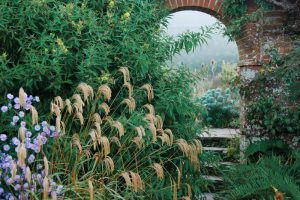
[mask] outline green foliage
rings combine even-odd
[[[202,117],[204,118],[205,123],[215,128],[235,127],[239,126],[234,121],[238,120],[239,114],[238,107],[239,109],[239,102],[238,95],[229,89],[221,90],[223,89],[218,88],[216,89],[212,89],[207,91],[203,96],[199,98],[199,100],[205,107],[207,111],[207,112],[202,113]]]
[[[130,68],[133,76],[133,83],[156,81],[161,75],[160,66],[173,55],[182,49],[189,51],[193,49],[193,45],[204,43],[210,29],[203,28],[200,33],[185,33],[177,40],[173,38],[163,36],[162,32],[166,26],[168,12],[157,0],[141,1],[132,0],[128,1],[71,1],[67,2],[58,0],[53,0],[17,1],[3,0],[0,4],[0,38],[1,44],[0,48],[1,62],[0,68],[2,73],[0,80],[1,87],[0,93],[17,92],[21,86],[29,92],[34,94],[38,92],[41,97],[51,97],[59,94],[65,96],[72,94],[72,90],[79,83],[83,81],[95,87],[102,82],[100,74],[106,73],[115,74],[120,66],[126,66]]]
[[[229,22],[225,30],[225,35],[229,37],[231,41],[236,37],[240,37],[242,33],[242,27],[246,24],[257,20],[262,16],[264,12],[270,9],[270,7],[268,3],[263,0],[255,0],[254,3],[258,6],[257,10],[251,13],[248,12],[248,8],[249,4],[250,3],[245,0],[225,0],[222,5],[222,11],[224,15],[225,20],[229,20]]]
[[[286,144],[283,140],[279,139],[266,139],[264,140],[258,141],[249,145],[246,150],[244,155],[246,159],[247,159],[251,162],[256,162],[263,156],[268,156],[277,155],[285,157],[290,156],[291,156],[292,152],[292,151],[288,144]]]
[[[256,93],[260,94],[259,97],[255,97],[253,101],[248,102],[246,110],[246,115],[252,127],[257,126],[263,127],[264,131],[262,134],[266,134],[272,137],[285,133],[300,134],[300,128],[299,122],[300,118],[300,105],[299,107],[300,94],[299,90],[300,86],[299,80],[300,74],[300,64],[298,59],[300,55],[300,50],[296,48],[292,53],[285,57],[280,57],[275,51],[271,51],[272,55],[272,61],[267,65],[263,66],[256,78],[250,83],[242,83],[241,88],[242,94],[246,96],[258,96],[254,93],[253,95],[253,88],[255,88]]]
[[[225,172],[225,180],[226,190],[220,194],[220,199],[230,199],[234,200],[251,199],[274,199],[275,195],[273,188],[276,188],[278,191],[283,193],[286,199],[288,198],[297,200],[300,199],[300,162],[299,157],[296,153],[295,156],[291,162],[287,162],[280,157],[275,156],[269,157],[264,157],[260,159],[257,163],[249,164],[241,164],[230,170]]]

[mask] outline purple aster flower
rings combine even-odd
[[[13,108],[17,110],[20,109],[20,104],[16,104],[13,106],[15,107]]]
[[[63,188],[63,186],[61,185],[59,185],[56,190],[56,193],[59,194],[60,194]]]
[[[37,96],[35,96],[35,100],[36,102],[40,102],[40,98]]]
[[[4,194],[4,189],[2,188],[0,188],[0,196],[3,192]]]
[[[13,119],[12,119],[14,123],[18,122],[20,118],[17,116],[13,116]]]
[[[37,170],[39,170],[43,168],[43,165],[42,164],[38,164],[37,166]]]
[[[2,106],[1,109],[2,112],[4,113],[8,111],[8,107],[6,106]]]
[[[13,139],[12,137],[12,141],[14,145],[18,146],[20,144],[20,140],[18,138],[14,137]]]
[[[28,131],[26,131],[26,137],[28,137],[28,138],[32,136],[32,132]]]
[[[0,140],[2,141],[6,141],[7,137],[8,136],[4,134],[0,134]]]
[[[43,127],[45,127],[49,124],[45,121],[44,121],[41,123]]]
[[[15,177],[15,181],[19,182],[21,178],[21,176],[20,175],[16,175]]]
[[[53,131],[55,131],[55,126],[50,126],[50,130]]]
[[[26,184],[23,184],[24,189],[28,189],[29,188],[29,184],[28,183],[24,183]]]
[[[26,122],[24,121],[23,121],[19,124],[23,127],[27,126],[26,125]]]
[[[40,131],[41,127],[38,123],[37,126],[36,124],[34,128],[36,131]]]
[[[20,103],[19,99],[20,98],[16,97],[15,96],[14,101],[17,105],[18,104]]]
[[[14,181],[12,178],[8,178],[6,181],[7,185],[11,185]]]
[[[25,115],[26,114],[22,111],[20,111],[18,115],[19,115],[19,117],[23,118]]]
[[[30,164],[34,162],[35,158],[35,157],[32,153],[28,158],[28,163],[30,163]]]
[[[9,93],[8,95],[7,93],[7,98],[11,100],[15,97],[13,95]]]
[[[14,187],[15,190],[17,191],[21,189],[21,185],[20,184],[16,184]]]
[[[3,148],[4,151],[9,151],[10,150],[10,146],[8,145],[4,145]]]
[[[31,104],[30,103],[26,103],[24,107],[26,111],[27,110],[30,110],[31,106]]]

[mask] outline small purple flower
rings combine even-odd
[[[49,124],[45,121],[44,121],[41,123],[43,127],[45,127]]]
[[[29,109],[33,106],[31,104],[27,103],[26,102],[25,107],[24,105],[25,110],[31,110]]]
[[[16,175],[15,177],[15,181],[19,182],[21,178],[21,176],[20,175]]]
[[[18,115],[19,115],[19,117],[23,118],[25,115],[26,114],[22,111],[20,111]]]
[[[40,102],[40,98],[37,96],[36,95],[35,100],[36,102]]]
[[[6,106],[2,106],[1,109],[2,112],[4,113],[8,111],[8,107]]]
[[[13,116],[13,119],[12,119],[14,123],[18,122],[20,118],[17,116]]]
[[[11,139],[13,140],[12,141],[14,145],[18,146],[20,143],[19,139],[15,137]]]
[[[60,194],[63,188],[63,186],[61,185],[59,185],[56,190],[56,193],[59,194]]]
[[[32,132],[28,131],[26,133],[26,137],[28,137],[28,138],[32,136]]]
[[[20,190],[21,189],[21,185],[20,184],[16,184],[14,188],[16,191]]]
[[[7,135],[4,134],[0,134],[0,140],[2,141],[6,141],[7,139]]]
[[[0,188],[0,196],[3,192],[4,194],[4,189],[2,188]]]
[[[6,181],[7,185],[11,185],[14,181],[12,178],[8,178]]]
[[[13,126],[17,125],[13,122],[11,122],[9,123]]]
[[[55,131],[55,126],[50,126],[50,130],[53,131]]]
[[[29,188],[29,184],[27,183],[26,183],[23,185],[24,189],[28,189]]]
[[[36,131],[40,131],[41,127],[38,123],[37,126],[36,124],[34,128]]]
[[[8,145],[4,145],[3,148],[4,151],[9,151],[10,150],[10,146]]]
[[[16,97],[15,96],[14,101],[17,105],[18,104],[20,103],[19,99],[20,98]]]
[[[23,121],[19,124],[23,127],[27,126],[26,125],[26,122],[24,121]]]
[[[17,110],[20,109],[20,104],[16,104],[13,106],[15,107],[13,108]]]
[[[13,95],[9,93],[8,95],[7,93],[7,98],[11,100],[15,97]]]
[[[37,170],[39,170],[43,168],[43,165],[42,164],[38,164],[37,166]],[[39,174],[38,173],[38,175],[39,175]]]
[[[28,158],[28,163],[30,163],[30,164],[34,162],[35,158],[35,157],[32,153]]]

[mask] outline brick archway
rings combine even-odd
[[[262,18],[257,21],[249,23],[243,26],[239,37],[235,39],[238,48],[239,58],[238,70],[241,79],[248,81],[253,80],[260,69],[262,64],[269,61],[270,56],[266,50],[270,48],[276,48],[280,54],[286,54],[290,52],[292,48],[292,42],[290,36],[285,34],[282,30],[287,20],[286,13],[279,9],[274,8],[274,10],[266,12]],[[214,16],[226,25],[226,21],[222,15],[222,6],[223,0],[167,0],[167,7],[173,12],[188,10],[197,10]],[[244,128],[247,124],[244,111],[248,101],[254,97],[242,96],[240,110],[241,123]],[[248,13],[254,12],[257,8],[257,7],[253,0],[247,0]],[[246,137],[241,130],[241,148],[242,152],[246,146],[242,144],[246,144]]]

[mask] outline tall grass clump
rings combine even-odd
[[[173,135],[172,130],[165,126],[161,116],[156,114],[154,106],[149,103],[137,108],[135,100],[137,94],[142,94],[146,100],[152,99],[153,87],[149,84],[136,87],[129,82],[129,72],[127,68],[123,68],[118,71],[124,78],[124,83],[122,87],[118,87],[114,84],[102,84],[95,92],[89,84],[79,83],[75,94],[68,99],[56,97],[51,104],[52,121],[56,123],[56,129],[64,133],[49,151],[49,159],[51,163],[51,171],[61,179],[65,188],[64,195],[71,198],[110,199],[141,199],[145,198],[156,199],[175,199],[183,197],[187,199],[192,199],[191,182],[187,182],[186,177],[190,175],[186,173],[186,167],[199,172],[200,166],[199,157],[202,151],[201,141],[195,139],[188,141],[179,138]],[[112,89],[118,91],[118,95],[127,94],[122,101],[116,97],[112,98]]]

